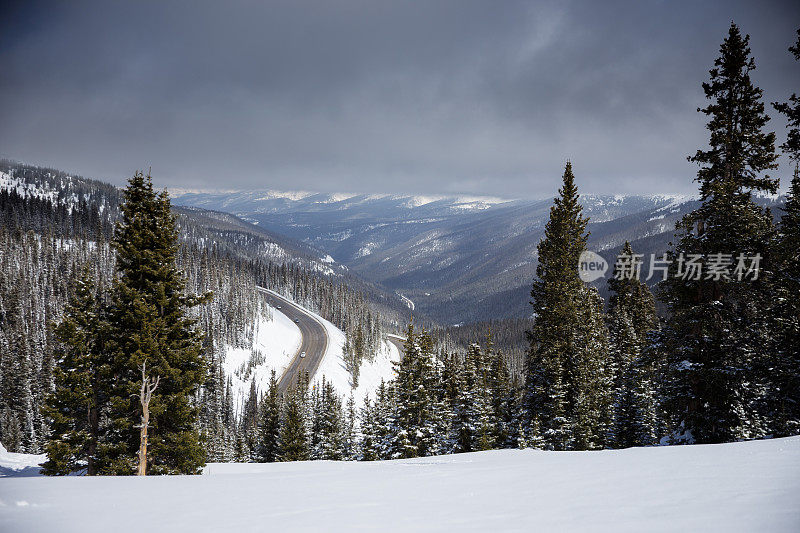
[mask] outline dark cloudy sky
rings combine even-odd
[[[405,2],[296,0],[283,2],[106,2],[2,3],[0,14],[0,155],[121,183],[136,169],[152,166],[157,183],[174,187],[215,188],[272,188],[359,192],[474,193],[513,197],[543,197],[555,193],[565,159],[571,158],[582,190],[599,193],[653,193],[692,192],[695,168],[684,159],[707,141],[703,118],[695,109],[704,103],[701,88],[732,18],[749,34],[758,68],[753,76],[768,101],[785,100],[792,91],[800,93],[800,67],[786,50],[800,25],[800,2],[517,2],[505,0]],[[770,124],[783,139],[785,122],[777,116]]]

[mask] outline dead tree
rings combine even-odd
[[[155,381],[151,381],[151,378],[146,375],[146,360],[142,365],[142,384],[140,392],[140,401],[142,408],[142,413],[140,431],[140,443],[139,454],[138,475],[142,476],[146,475],[147,459],[147,447],[149,416],[149,407],[152,395],[159,383],[160,376],[156,376]]]

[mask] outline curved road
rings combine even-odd
[[[403,357],[404,353],[404,345],[406,338],[398,335],[390,334],[386,335],[387,340],[393,344],[397,348],[401,358]]]
[[[289,365],[279,379],[279,390],[283,395],[295,384],[297,373],[307,371],[310,379],[313,378],[323,359],[329,343],[327,331],[320,321],[303,308],[275,292],[261,287],[256,288],[265,295],[269,304],[274,308],[281,307],[278,311],[284,314],[296,324],[300,330],[302,337],[301,346],[294,355]],[[301,352],[305,352],[305,357],[300,357]]]

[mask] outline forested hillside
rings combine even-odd
[[[100,290],[109,286],[114,270],[114,255],[109,244],[119,212],[120,191],[111,185],[70,175],[60,171],[19,164],[0,160],[0,364],[0,439],[10,451],[40,452],[48,430],[39,407],[53,387],[53,325],[59,322],[68,299],[85,266],[89,268]],[[363,357],[378,349],[384,331],[397,332],[407,310],[401,301],[353,277],[341,266],[320,259],[313,249],[281,240],[230,215],[193,209],[176,209],[181,240],[177,265],[186,273],[188,292],[200,295],[210,290],[215,297],[195,310],[206,335],[204,355],[210,363],[213,376],[201,392],[202,424],[224,435],[215,440],[231,447],[238,431],[240,414],[232,404],[228,380],[221,368],[227,347],[252,348],[253,328],[258,315],[270,312],[255,287],[270,287],[324,316],[344,331],[365,340]]]

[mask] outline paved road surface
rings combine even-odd
[[[270,305],[275,308],[280,307],[279,311],[295,322],[301,332],[302,337],[301,346],[295,354],[288,367],[279,380],[279,391],[285,394],[295,383],[298,372],[306,371],[312,380],[322,361],[328,346],[329,340],[326,329],[320,321],[301,307],[273,291],[258,286],[258,290],[265,294]],[[300,357],[301,352],[305,352],[305,357]]]
[[[401,358],[403,357],[404,351],[404,344],[407,338],[392,334],[387,334],[386,336],[387,340],[393,344],[397,348]]]

